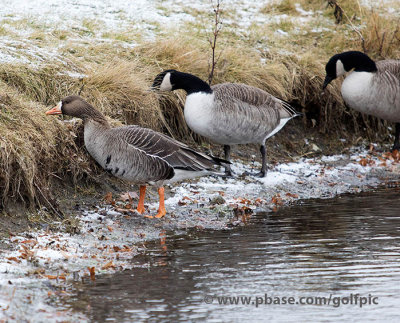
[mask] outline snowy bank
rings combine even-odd
[[[400,155],[388,153],[384,154],[352,149],[349,155],[326,156],[321,158],[303,158],[294,163],[278,164],[269,171],[266,177],[261,179],[243,175],[244,171],[254,171],[260,167],[258,163],[247,165],[237,159],[233,165],[234,178],[202,178],[197,181],[175,185],[171,189],[166,200],[167,216],[162,219],[147,219],[133,211],[137,201],[131,203],[125,194],[116,201],[112,198],[109,205],[103,205],[93,210],[84,210],[79,218],[79,233],[71,235],[67,233],[42,230],[30,232],[15,236],[10,233],[10,237],[2,242],[10,247],[1,251],[0,262],[0,281],[2,287],[0,291],[0,316],[7,319],[20,320],[30,317],[35,321],[54,320],[86,320],[82,315],[61,310],[54,305],[58,297],[68,297],[68,286],[74,280],[95,280],[97,275],[133,268],[132,258],[145,251],[144,240],[159,240],[162,245],[167,235],[184,233],[189,229],[228,229],[235,226],[247,224],[251,219],[251,212],[275,212],[278,208],[303,199],[318,198],[331,198],[339,194],[352,193],[374,188],[382,184],[398,179],[400,171]],[[146,214],[155,214],[157,207],[157,203],[149,203]]]

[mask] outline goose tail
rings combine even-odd
[[[221,158],[215,157],[211,155],[208,156],[214,161],[216,165],[222,166],[226,166],[231,164],[231,162]]]
[[[298,112],[289,102],[281,99],[278,99],[281,101],[282,105],[282,106],[291,117],[292,118],[293,118],[305,115],[301,112]]]

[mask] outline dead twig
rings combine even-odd
[[[214,17],[214,24],[213,28],[212,37],[208,39],[211,49],[211,62],[209,62],[209,72],[208,81],[209,85],[211,85],[213,78],[216,65],[221,55],[221,52],[216,58],[216,50],[217,40],[220,32],[222,28],[221,11],[221,0],[217,0],[216,4],[214,6],[213,1],[214,0],[210,0],[213,5]]]
[[[78,93],[78,96],[80,96],[83,89],[85,85],[85,79],[83,78],[80,80],[82,81],[82,85]]]
[[[334,8],[335,9],[334,13],[336,21],[336,23],[340,23],[342,21],[343,17],[344,16],[350,25],[351,27],[358,36],[360,39],[363,52],[366,53],[365,40],[363,36],[360,31],[356,28],[352,22],[352,19],[350,19],[342,7],[338,4],[337,0],[328,0],[328,6],[330,6]]]
[[[64,214],[63,214],[55,208],[51,202],[49,201],[41,190],[39,186],[35,183],[34,184],[34,185],[36,188],[48,205],[53,211],[60,219],[65,219]]]

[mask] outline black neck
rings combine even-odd
[[[191,74],[180,72],[176,72],[172,74],[171,79],[172,84],[174,89],[184,89],[187,93],[187,95],[199,92],[212,93],[211,87],[204,81],[199,78],[198,77]]]

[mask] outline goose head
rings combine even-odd
[[[178,71],[171,69],[162,72],[157,75],[154,80],[151,89],[153,90],[168,91],[172,91],[178,88],[176,87],[177,81],[176,76],[178,72]]]
[[[332,56],[326,65],[325,69],[326,71],[326,76],[323,85],[323,89],[325,89],[329,83],[338,77],[343,75],[353,69],[357,72],[376,72],[377,68],[375,62],[365,54],[361,52],[357,51],[348,51]]]
[[[47,115],[57,115],[61,114],[79,118],[84,120],[89,119],[99,119],[103,120],[104,116],[97,110],[88,103],[85,100],[78,96],[71,95],[64,98],[53,108],[46,112]]]
[[[198,92],[213,93],[209,85],[198,77],[194,75],[170,69],[171,70],[166,70],[158,74],[153,81],[152,90],[171,91],[182,89],[186,91],[187,95]]]

